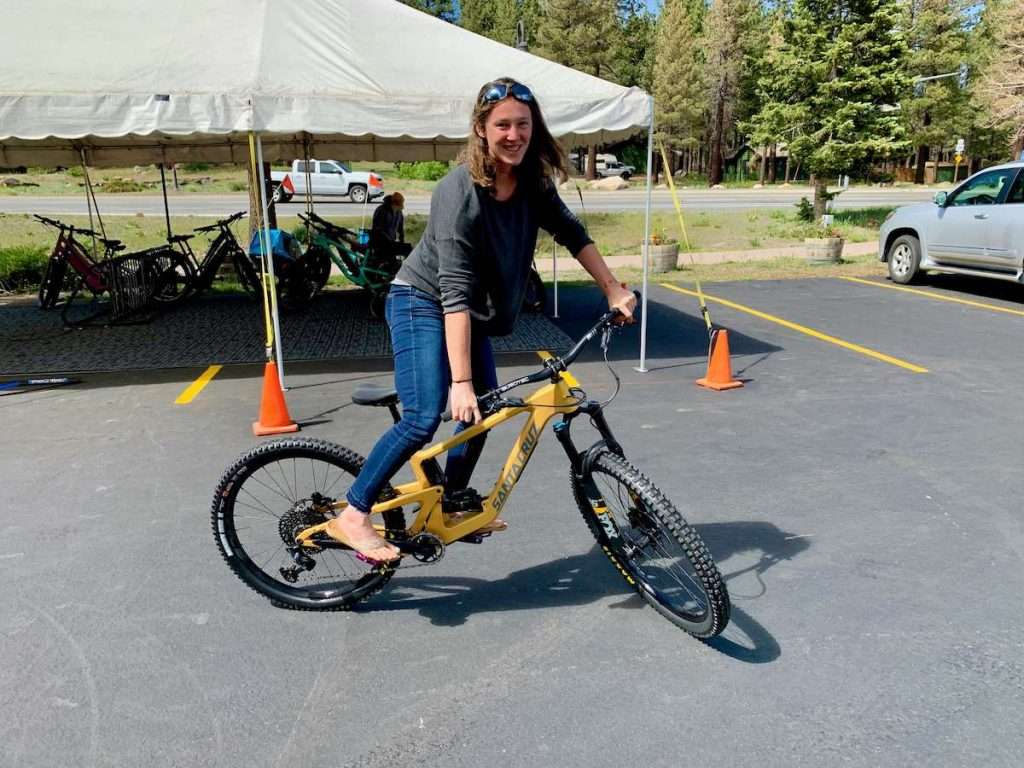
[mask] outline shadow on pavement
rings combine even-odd
[[[475,578],[403,575],[401,571],[379,602],[354,609],[369,612],[415,610],[437,626],[461,626],[474,614],[505,611],[533,610],[585,604],[614,595],[625,598],[608,606],[615,610],[651,610],[645,602],[622,582],[596,545],[589,552],[512,572],[504,578],[493,581]],[[723,575],[727,582],[741,575],[753,572],[762,588],[759,594],[741,599],[758,599],[768,590],[761,576],[774,564],[794,557],[809,547],[808,540],[794,538],[771,523],[739,521],[695,526],[719,563],[736,554],[760,551],[760,558],[754,565]],[[737,660],[752,663],[767,663],[779,657],[782,650],[768,630],[733,602],[732,620],[723,635],[708,642],[712,648]]]
[[[682,366],[703,367],[708,351],[709,339],[707,329],[700,315],[697,300],[682,296],[672,296],[673,301],[692,301],[692,314],[680,311],[670,304],[654,299],[655,288],[648,297],[647,342],[646,351],[647,367],[652,370]],[[553,321],[570,337],[575,339],[588,330],[607,308],[606,300],[596,287],[573,286],[559,290],[559,319]],[[760,359],[746,364],[745,368],[735,373],[739,375],[781,348],[729,328],[729,343],[732,356],[761,355]],[[637,361],[639,357],[640,323],[622,328],[613,338],[609,352],[609,361]],[[591,343],[581,356],[580,360],[598,360],[602,357],[599,344]],[[680,358],[700,358],[696,361],[676,362],[659,366],[658,360],[676,360]],[[548,312],[552,311],[553,301],[549,285]]]

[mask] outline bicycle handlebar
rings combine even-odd
[[[75,233],[95,238],[104,244],[104,246],[112,248],[122,245],[122,241],[116,239],[104,238],[101,234],[90,229],[78,227],[53,219],[37,214],[32,215],[43,224],[65,231],[69,231],[73,237]]]
[[[547,379],[554,381],[573,363],[586,345],[600,333],[613,325],[613,321],[622,314],[618,309],[611,309],[603,314],[599,320],[591,327],[563,357],[552,357],[545,360],[543,368],[533,373],[506,383],[480,396],[477,400],[482,406],[480,411],[488,410],[488,406],[496,405],[495,411],[503,407],[521,407],[522,401],[515,402],[503,401],[501,395],[515,388]],[[449,407],[441,416],[442,421],[451,421],[451,411]],[[633,290],[638,302],[641,298],[639,292]]]
[[[341,225],[336,224],[325,219],[314,213],[307,214],[299,213],[298,217],[307,224],[324,229],[333,230],[354,237],[358,237],[357,233]]]
[[[244,211],[240,211],[227,218],[218,221],[213,224],[201,227],[195,228],[194,232],[207,232],[226,227],[248,214]]]

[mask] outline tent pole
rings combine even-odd
[[[172,232],[169,214],[169,209],[165,171],[165,167],[163,163],[160,163],[160,170],[163,200],[165,211],[165,217],[168,240],[172,237]]]
[[[256,133],[256,144],[259,190],[262,224],[266,246],[264,255],[267,260],[271,291],[271,307],[276,358],[281,389],[285,391],[284,367],[278,307],[276,297],[276,280],[274,272],[274,260],[271,245],[268,218],[268,202],[266,196],[266,180],[264,174],[264,168],[261,135]]]
[[[650,234],[651,204],[652,192],[652,180],[654,124],[654,98],[650,97],[650,103],[651,121],[648,134],[647,161],[647,191],[645,209],[645,223],[642,250],[643,265],[642,270],[642,288],[640,356],[639,366],[634,369],[644,374],[648,371],[646,364],[647,317],[648,301],[648,257]]]

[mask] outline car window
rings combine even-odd
[[[296,161],[296,173],[303,173],[303,174],[307,172],[306,163],[305,161]],[[315,163],[310,163],[309,172],[315,172]]]
[[[1024,203],[1024,172],[1019,172],[1017,177],[1009,193],[1005,202],[1008,204],[1015,203],[1020,204]]]
[[[969,181],[952,195],[946,206],[987,205],[995,204],[1006,186],[1012,181],[1018,169],[1014,168],[1007,168],[980,174]]]
[[[336,162],[336,166],[342,169],[338,172],[351,173],[351,169],[349,165],[343,162]]]
[[[337,174],[341,172],[333,163],[321,162],[320,165],[320,173],[325,174]]]

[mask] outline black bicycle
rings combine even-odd
[[[259,273],[248,256],[243,251],[230,227],[236,221],[246,216],[246,212],[239,212],[229,217],[206,226],[195,228],[192,234],[174,235],[168,238],[168,242],[179,250],[193,266],[193,274],[189,292],[199,293],[211,287],[222,264],[229,259],[234,268],[239,284],[251,295],[257,295],[261,286]],[[210,243],[201,261],[196,255],[189,241],[199,233],[210,233],[215,231],[218,233]]]

